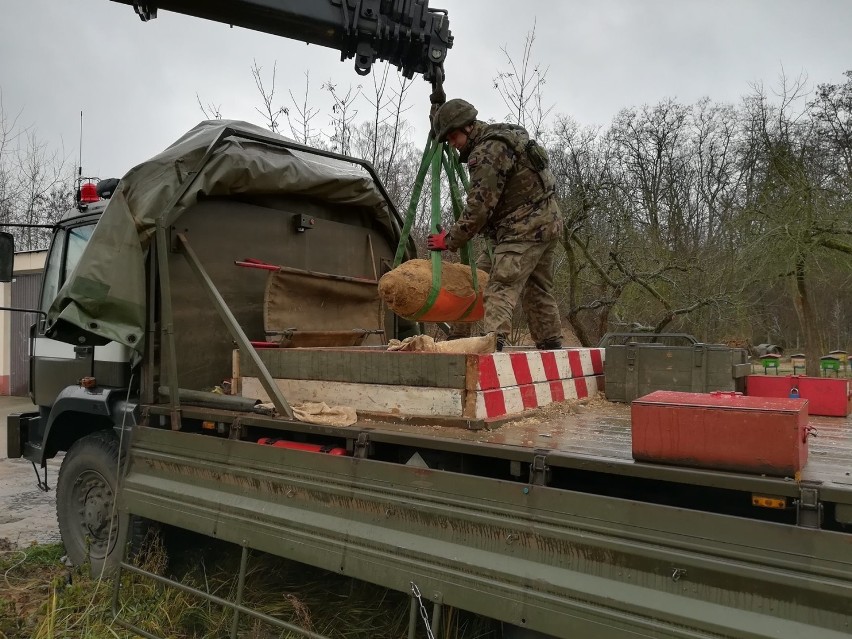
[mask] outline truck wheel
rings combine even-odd
[[[68,558],[77,566],[90,562],[92,575],[109,574],[118,564],[120,557],[119,539],[126,538],[125,531],[119,529],[120,518],[115,505],[119,460],[124,458],[120,453],[118,439],[112,429],[93,433],[76,441],[68,451],[61,465],[58,476],[56,493],[58,522],[61,536]]]

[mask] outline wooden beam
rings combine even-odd
[[[465,391],[461,389],[414,387],[391,385],[367,384],[289,379],[275,379],[276,386],[294,403],[309,402],[324,402],[329,405],[340,405],[352,407],[357,411],[401,415],[462,417],[463,397]],[[242,377],[242,396],[257,398],[264,402],[269,401],[268,395],[262,386],[259,379],[254,377]]]
[[[393,352],[373,350],[282,349],[257,349],[258,356],[274,378],[402,386],[465,389],[466,358],[465,354]],[[258,371],[251,361],[241,356],[239,363],[241,376],[258,377]]]

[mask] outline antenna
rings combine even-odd
[[[82,181],[82,150],[83,128],[83,112],[81,109],[80,114],[80,120],[79,151],[78,169],[75,181],[75,198],[78,208],[81,203],[81,192],[80,192]]]
[[[78,179],[82,180],[82,151],[83,129],[83,112],[81,109],[80,114],[80,130],[79,151],[78,174]]]

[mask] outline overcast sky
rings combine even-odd
[[[791,77],[806,73],[810,84],[844,82],[843,71],[852,68],[852,0],[430,0],[430,7],[448,9],[455,43],[446,63],[448,97],[464,97],[476,105],[484,119],[502,118],[506,113],[492,80],[505,67],[502,46],[519,59],[525,35],[536,25],[533,60],[549,69],[545,97],[557,113],[571,115],[582,124],[607,124],[619,109],[674,97],[689,104],[706,95],[716,101],[737,101],[755,81],[774,86],[782,69]],[[160,151],[203,118],[196,97],[219,106],[224,117],[264,123],[254,109],[260,102],[250,70],[254,59],[268,73],[277,61],[277,87],[286,106],[287,88],[302,95],[306,71],[310,71],[313,94],[323,111],[318,124],[327,125],[328,102],[319,85],[330,80],[341,89],[371,82],[354,74],[352,60],[341,62],[336,51],[163,11],[156,20],[143,24],[129,6],[105,0],[0,0],[0,87],[7,122],[20,113],[19,124],[32,125],[42,141],[62,150],[73,165],[77,162],[80,112],[84,111],[83,152],[84,175],[119,176],[139,162]],[[428,112],[428,84],[419,79],[410,93],[410,119],[422,124]]]

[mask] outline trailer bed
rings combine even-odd
[[[625,637],[759,639],[840,638],[849,636],[852,555],[845,521],[834,518],[852,499],[847,473],[852,425],[848,419],[813,419],[819,431],[803,478],[776,478],[634,462],[631,457],[629,407],[595,399],[582,406],[572,403],[555,406],[479,432],[422,421],[364,419],[347,428],[309,425],[273,417],[181,405],[183,426],[202,419],[231,424],[220,437],[168,430],[168,406],[147,406],[148,426],[134,428],[120,500],[123,511],[404,591],[414,582],[434,602],[455,606],[562,639],[579,636],[619,639]],[[283,439],[325,439],[351,448],[349,457],[252,444],[253,437],[273,431]],[[805,488],[814,491],[831,527],[798,522],[795,501],[802,501]],[[786,497],[785,511],[752,508],[751,493]],[[420,455],[428,464],[410,463]]]
[[[779,477],[639,462],[631,458],[630,405],[609,402],[599,397],[589,400],[554,404],[513,419],[495,422],[491,429],[471,430],[458,426],[448,426],[446,421],[423,418],[409,420],[395,416],[370,416],[347,428],[314,425],[258,415],[252,416],[216,409],[182,406],[184,417],[231,422],[238,417],[241,424],[284,431],[297,435],[345,438],[351,447],[362,432],[372,444],[382,444],[453,453],[484,459],[532,464],[536,456],[544,456],[549,467],[600,475],[624,477],[799,499],[803,487],[817,488],[820,501],[841,504],[838,514],[844,523],[852,523],[852,418],[810,417],[810,423],[816,430],[816,436],[810,438],[810,458],[799,477]],[[149,406],[148,413],[166,421],[168,406]],[[576,489],[585,488],[581,481]]]
[[[852,416],[841,418],[810,416],[809,423],[816,431],[809,441],[809,460],[799,477],[774,477],[637,462],[632,459],[631,442],[630,405],[594,399],[586,403],[573,402],[549,407],[501,424],[492,430],[473,431],[460,428],[436,427],[423,424],[364,422],[371,429],[450,441],[456,441],[492,447],[509,447],[525,450],[546,452],[548,464],[600,472],[670,481],[792,496],[798,496],[801,483],[819,485],[823,499],[852,505]]]

